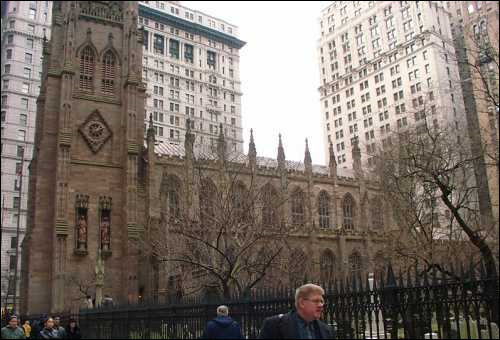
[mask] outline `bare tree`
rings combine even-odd
[[[82,304],[88,296],[93,296],[95,292],[96,278],[95,272],[95,268],[89,265],[87,271],[74,271],[70,272],[66,275],[65,280],[66,286],[69,291],[68,294],[69,294],[72,307],[71,307],[73,311],[78,311]]]
[[[497,232],[498,225],[494,222],[485,224],[480,212],[478,200],[478,187],[474,175],[474,165],[478,158],[485,157],[483,153],[471,153],[467,143],[457,144],[456,134],[461,133],[452,128],[429,127],[425,120],[419,129],[400,131],[393,135],[393,147],[386,147],[379,153],[378,170],[386,198],[394,208],[396,223],[401,227],[399,237],[394,239],[394,249],[396,254],[407,260],[417,260],[427,265],[426,271],[435,267],[444,271],[440,264],[445,259],[457,254],[468,255],[467,250],[475,250],[484,264],[489,279],[494,282],[499,278],[492,248],[498,246]],[[497,307],[495,321],[499,317]]]
[[[282,217],[288,198],[272,185],[257,177],[240,163],[228,162],[228,168],[218,174],[198,167],[196,176],[199,180],[198,186],[198,197],[192,198],[199,201],[199,210],[194,215],[176,203],[178,199],[175,186],[166,189],[163,205],[165,209],[160,220],[149,220],[147,239],[143,241],[144,249],[150,249],[150,256],[158,266],[166,266],[166,272],[170,272],[170,278],[166,284],[171,295],[176,297],[198,294],[203,291],[227,298],[233,295],[247,295],[255,288],[270,276],[278,278],[287,272],[281,260],[284,252],[288,247],[287,241],[289,236],[295,229]]]

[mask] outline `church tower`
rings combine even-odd
[[[82,306],[74,298],[82,297],[82,289],[94,298],[96,283],[96,263],[103,263],[104,275],[101,292],[119,303],[134,302],[138,299],[136,239],[142,222],[138,213],[141,209],[139,169],[144,136],[144,107],[145,87],[141,80],[142,62],[142,31],[137,28],[138,12],[138,1],[55,1],[53,10],[52,39],[44,44],[43,79],[38,104],[34,154],[30,172],[27,234],[23,243],[21,313],[32,314],[73,310]],[[98,277],[103,278],[100,270]]]

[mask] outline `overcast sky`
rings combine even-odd
[[[323,133],[321,125],[319,94],[317,89],[319,85],[319,67],[316,47],[319,36],[319,20],[321,9],[328,5],[328,1],[291,1],[287,2],[259,1],[180,1],[183,6],[217,17],[239,27],[239,38],[247,43],[240,52],[240,74],[242,85],[242,111],[245,151],[247,153],[250,131],[253,127],[258,156],[277,157],[278,133],[281,132],[287,159],[300,161],[304,159],[305,138],[308,138],[313,164],[325,164],[324,156]]]

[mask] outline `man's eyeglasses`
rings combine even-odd
[[[319,305],[325,305],[325,301],[322,299],[314,299],[304,298],[304,300],[306,300],[310,301],[314,304]]]

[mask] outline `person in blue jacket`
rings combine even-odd
[[[217,308],[217,317],[214,319],[208,322],[201,339],[244,339],[239,324],[230,317],[229,316],[229,310],[227,306],[222,305]]]

